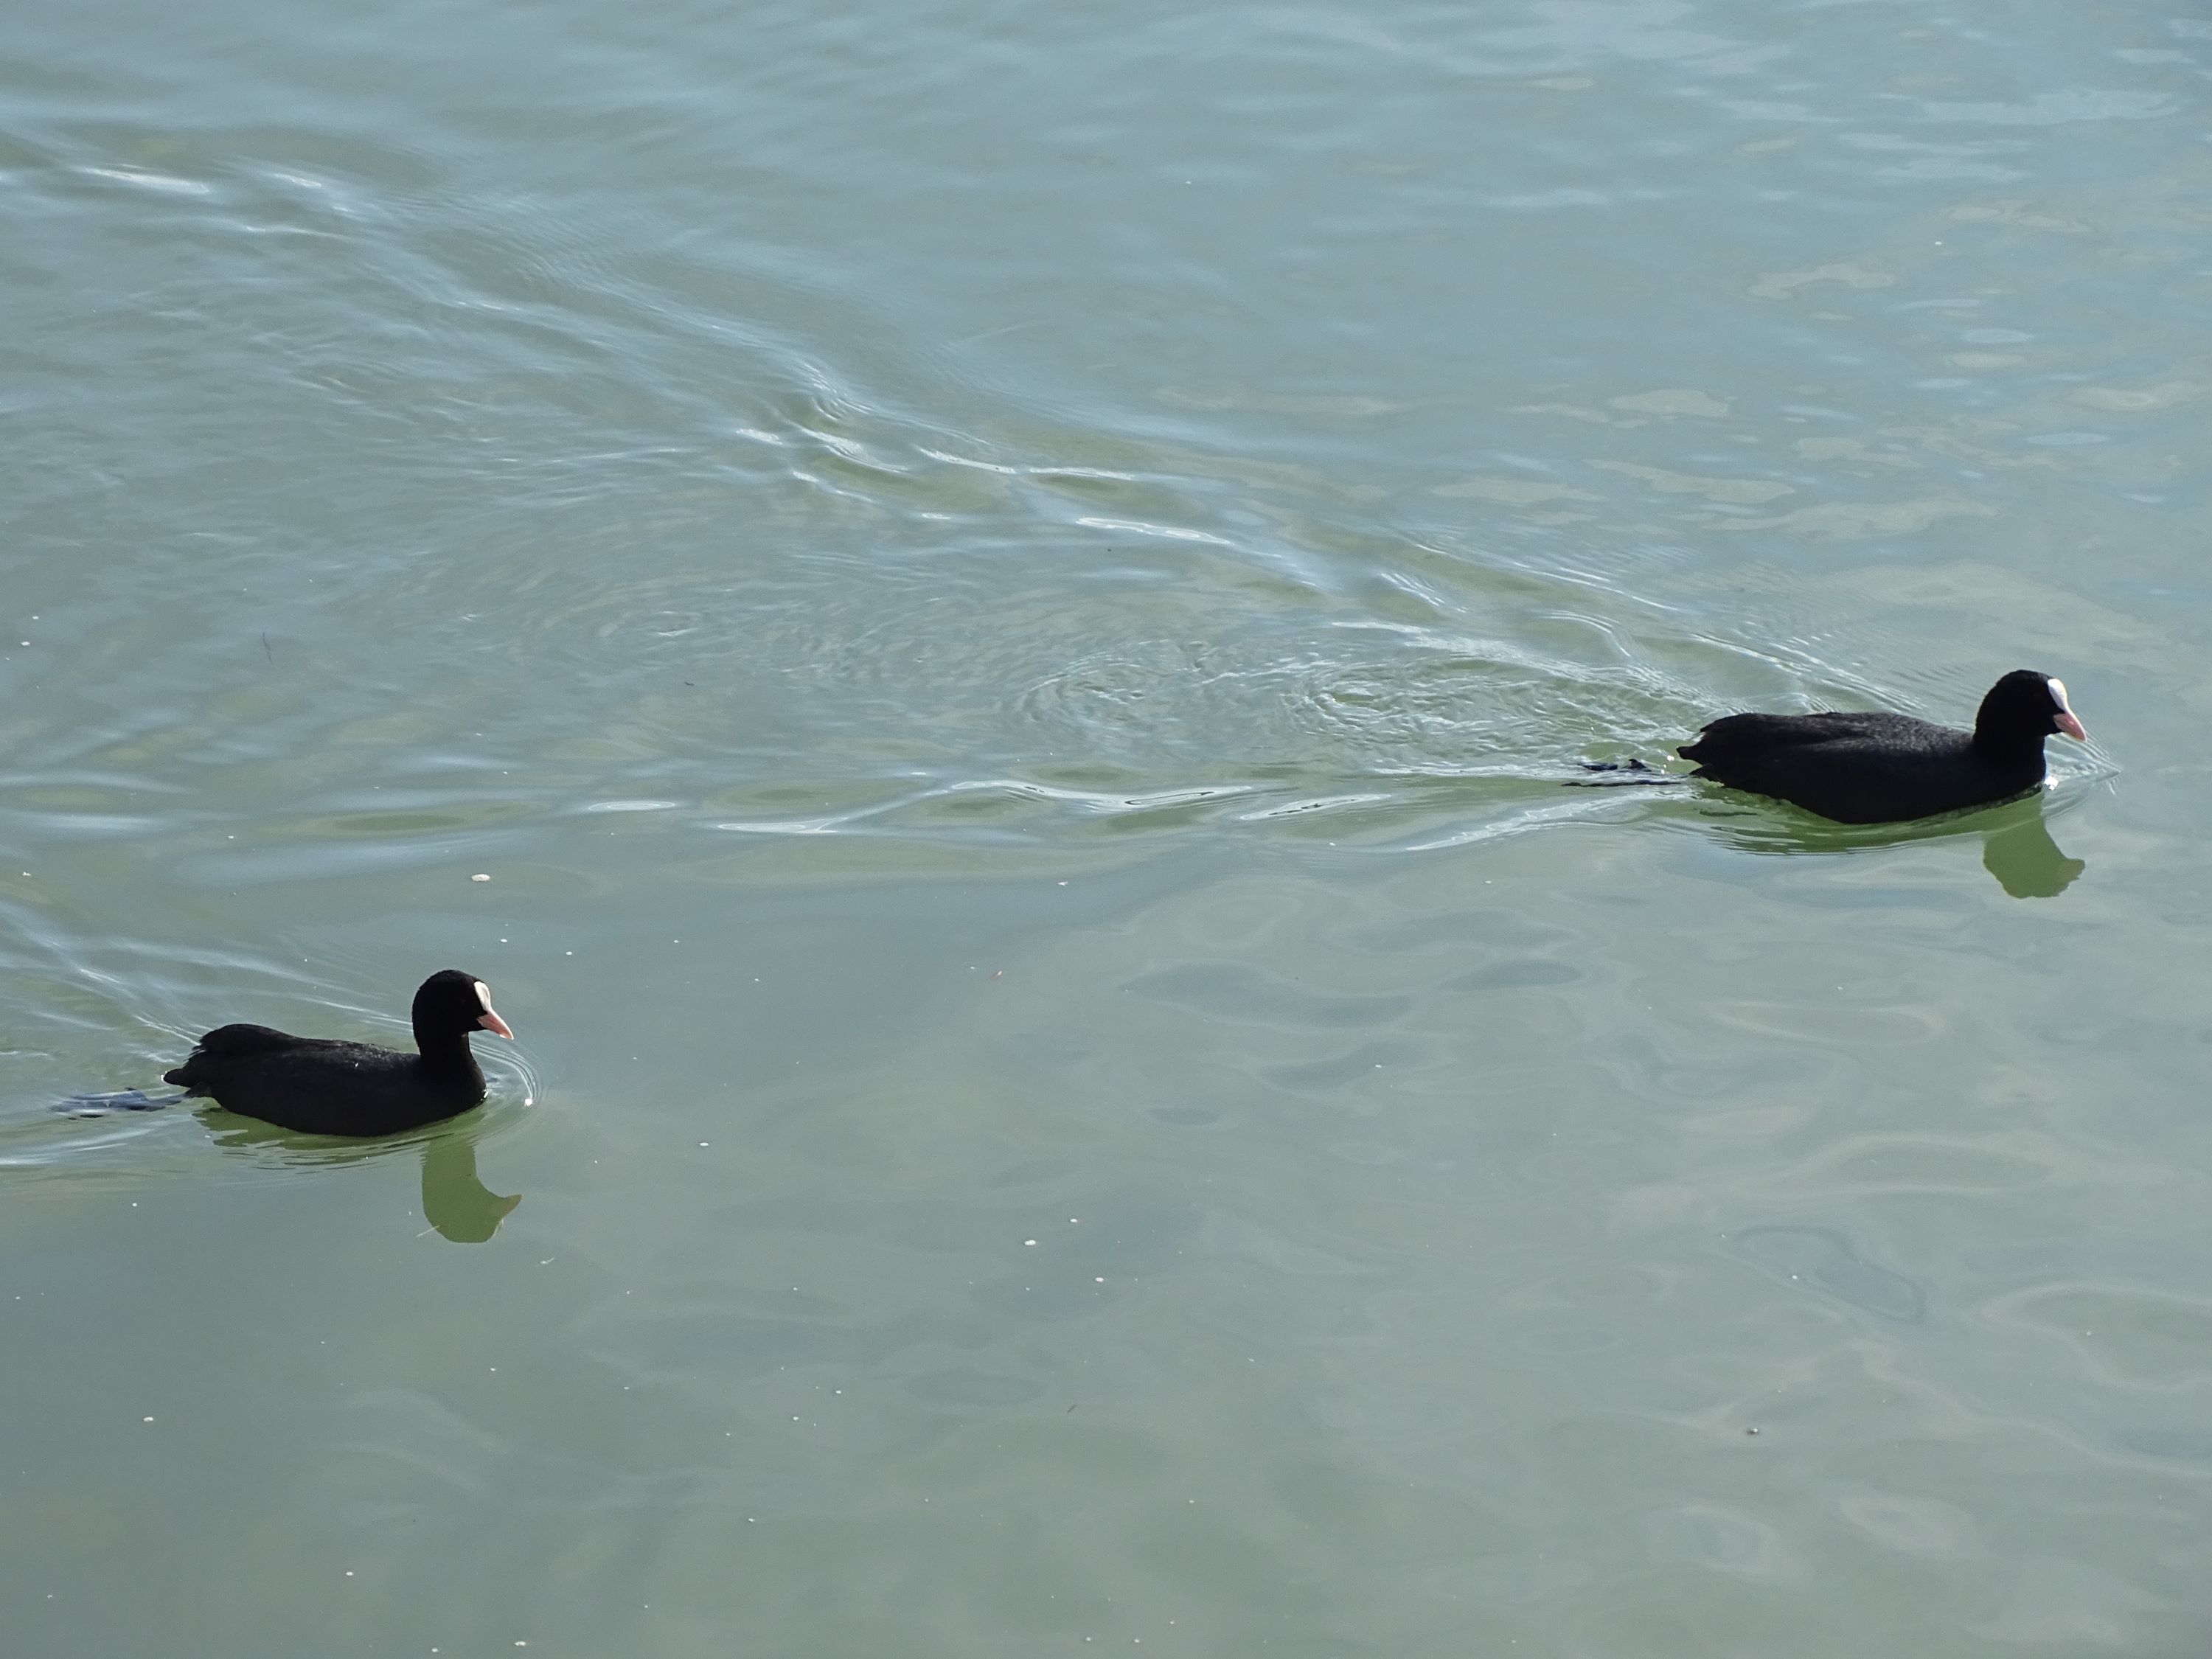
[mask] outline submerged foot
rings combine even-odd
[[[1683,780],[1660,771],[1638,758],[1632,757],[1620,760],[1602,761],[1581,760],[1576,763],[1585,772],[1604,775],[1567,780],[1565,787],[1626,787],[1672,784]]]
[[[97,1116],[117,1111],[152,1111],[177,1103],[187,1097],[184,1093],[153,1097],[142,1090],[134,1089],[109,1092],[88,1092],[72,1095],[55,1103],[52,1109],[55,1113],[77,1116]]]

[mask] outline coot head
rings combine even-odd
[[[449,969],[433,975],[417,990],[412,1006],[412,1020],[419,1048],[435,1036],[463,1034],[479,1027],[511,1040],[514,1033],[493,1009],[486,984],[471,975]]]
[[[2086,729],[2070,708],[2063,683],[2057,678],[2025,669],[2014,671],[1999,679],[1984,698],[1977,715],[1975,734],[1978,743],[2008,746],[2032,744],[2039,748],[2044,737],[2057,732],[2080,741],[2087,741]]]

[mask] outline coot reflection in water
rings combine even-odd
[[[2039,807],[2019,823],[1984,833],[1984,864],[2009,896],[2018,898],[2051,897],[2063,892],[2086,867],[2085,860],[2066,855],[2052,839]]]
[[[470,1243],[487,1242],[495,1235],[501,1222],[523,1201],[521,1194],[501,1195],[488,1189],[477,1177],[474,1135],[465,1129],[450,1129],[432,1136],[422,1146],[421,1194],[424,1215],[436,1231],[449,1242]]]
[[[1693,812],[1699,826],[1717,830],[1728,843],[1741,851],[1782,856],[1850,854],[1974,832],[1983,836],[1983,865],[2008,896],[2017,898],[2048,898],[2062,894],[2085,870],[2086,860],[2068,856],[2052,838],[2040,794],[2001,805],[1899,825],[1856,826],[1839,824],[1802,809],[1775,805],[1745,811],[1704,805]]]
[[[416,1135],[366,1143],[303,1134],[208,1105],[200,1113],[218,1146],[250,1151],[289,1166],[353,1164],[390,1154],[414,1144],[421,1153],[421,1194],[423,1214],[432,1228],[451,1243],[477,1243],[492,1239],[502,1220],[522,1202],[521,1194],[500,1194],[487,1189],[477,1175],[476,1146],[480,1123],[448,1121]]]

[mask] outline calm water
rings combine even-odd
[[[0,37],[0,1594],[11,1656],[896,1656],[2196,1654],[2212,1640],[2212,1121],[2207,1115],[2206,471],[2212,440],[2212,24],[2171,3],[1946,13],[1881,0],[1369,0],[1357,6],[349,6],[222,0],[15,15]],[[1647,757],[1729,708],[1881,705],[1959,719],[2002,670],[2063,673],[2091,731],[2045,799],[1908,834],[1844,832],[1710,792],[1560,788],[1578,757]],[[485,976],[517,1031],[483,1112],[401,1143],[338,1146],[202,1113],[57,1116],[72,1091],[143,1086],[222,1020],[391,1037],[421,976],[450,963]]]

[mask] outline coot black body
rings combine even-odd
[[[229,1024],[204,1034],[184,1063],[166,1073],[165,1081],[213,1098],[228,1110],[304,1133],[363,1138],[389,1135],[456,1115],[482,1102],[486,1083],[470,1047],[469,1033],[478,1027],[511,1039],[514,1034],[492,1007],[485,984],[469,975],[448,969],[428,978],[413,999],[412,1020],[418,1053],[411,1054],[369,1044],[301,1037],[256,1024]]]
[[[1698,764],[1695,776],[1790,802],[1833,820],[1854,824],[1905,821],[2002,801],[2039,787],[2046,775],[2043,739],[2056,732],[2086,741],[2086,732],[2069,708],[2063,682],[2033,671],[2018,670],[2002,678],[1983,699],[1972,732],[1956,730],[1892,712],[1842,712],[1792,715],[1741,714],[1712,721],[1679,755]]]

